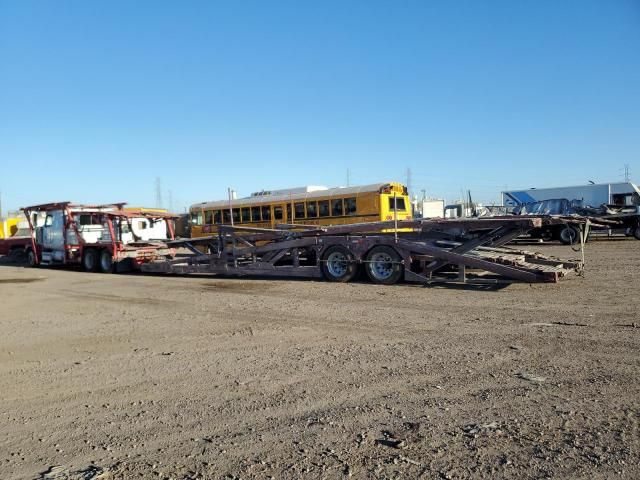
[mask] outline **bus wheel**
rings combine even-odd
[[[31,249],[30,249],[27,254],[27,261],[29,266],[32,267],[36,267],[38,266],[35,252]]]
[[[330,247],[326,250],[322,258],[321,267],[323,275],[327,280],[334,282],[347,282],[353,279],[357,273],[358,269],[353,254],[347,248],[338,245]]]
[[[640,226],[639,226],[635,228],[633,232],[633,236],[638,240],[640,240]]]
[[[88,249],[84,252],[83,261],[83,267],[85,271],[89,272],[93,272],[97,271],[98,267],[98,252],[94,249]]]
[[[573,245],[578,241],[579,237],[579,233],[573,226],[567,226],[561,229],[559,233],[559,238],[562,243],[566,245]]]
[[[403,270],[402,259],[395,249],[387,246],[376,246],[370,250],[366,257],[365,268],[368,276],[373,283],[384,284],[390,285],[398,282],[402,276]]]
[[[107,249],[103,249],[100,255],[100,268],[101,272],[106,273],[113,273],[113,261],[111,253]]]

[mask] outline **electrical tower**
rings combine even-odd
[[[626,182],[630,182],[630,171],[629,164],[625,164],[624,167],[624,181]]]

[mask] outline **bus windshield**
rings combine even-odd
[[[401,197],[402,198],[394,197],[389,197],[389,208],[390,210],[405,211],[406,209],[405,203],[405,199]],[[394,208],[394,198],[395,200],[396,208]]]

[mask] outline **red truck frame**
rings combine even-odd
[[[164,220],[167,227],[169,240],[175,239],[173,222],[177,217],[173,214],[143,209],[124,209],[125,203],[120,203],[101,205],[80,205],[69,202],[59,202],[37,205],[23,208],[29,227],[31,238],[26,250],[29,266],[48,265],[81,265],[87,271],[101,271],[105,273],[138,269],[142,264],[163,259],[171,259],[175,254],[175,249],[168,247],[166,241],[158,240],[136,240],[127,243],[122,240],[123,226],[128,225],[131,232],[131,220],[143,218],[154,220]],[[62,242],[61,249],[55,251],[47,248],[37,236],[37,230],[43,227],[34,224],[34,219],[43,212],[47,214],[62,211]],[[109,233],[107,241],[86,242],[78,226],[80,215],[87,215],[95,219],[96,223],[105,226]],[[76,235],[68,235],[69,231]],[[70,242],[70,237],[76,241]]]

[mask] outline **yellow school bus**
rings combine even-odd
[[[324,187],[305,187],[282,190],[256,192],[245,198],[198,203],[190,206],[191,237],[195,238],[210,235],[217,232],[217,225],[232,225],[265,228],[273,228],[278,224],[336,225],[393,220],[403,220],[412,218],[411,206],[406,187],[399,183],[390,182],[386,183],[328,189]]]

